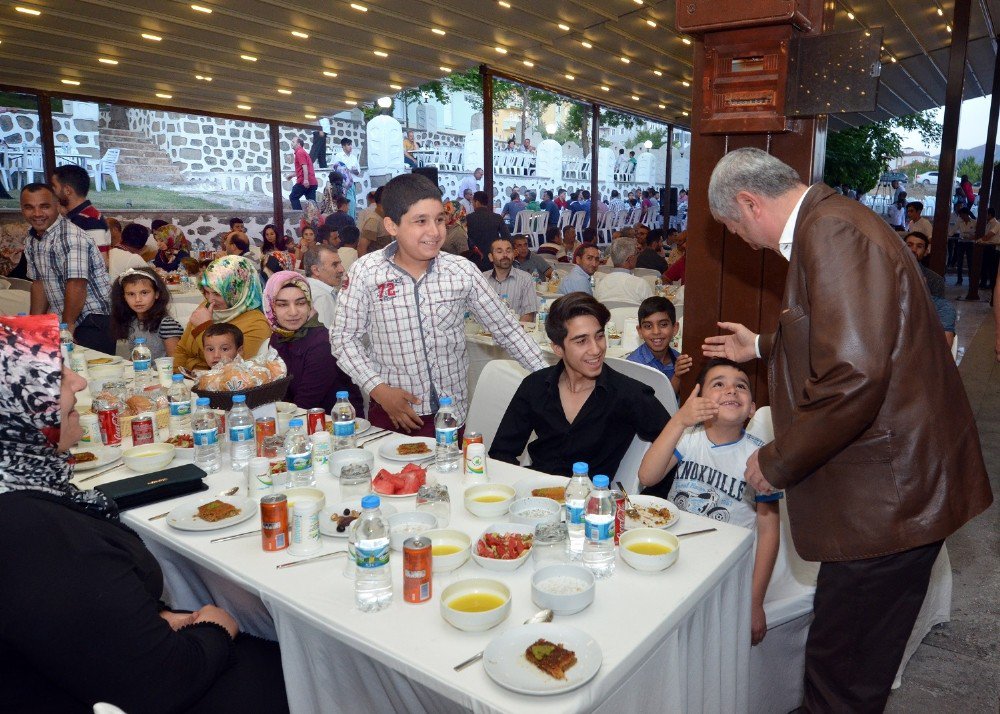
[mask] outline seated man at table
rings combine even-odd
[[[491,243],[489,259],[493,265],[493,270],[484,271],[483,275],[490,286],[519,318],[519,322],[533,322],[538,309],[538,299],[533,280],[525,271],[513,269],[514,250],[510,239],[497,238]]]
[[[644,279],[633,274],[638,254],[638,248],[635,238],[620,238],[611,244],[609,251],[610,257],[615,267],[594,287],[594,297],[601,301],[621,301],[638,304],[653,295],[653,286]]]
[[[646,238],[646,246],[639,254],[636,261],[636,267],[641,268],[652,269],[662,274],[669,268],[666,259],[663,255],[663,229],[655,229],[650,231]]]
[[[590,296],[594,293],[591,283],[591,278],[596,271],[600,260],[600,251],[594,244],[580,244],[573,254],[574,265],[572,269],[560,283],[558,290],[559,294],[566,295],[573,292],[583,292]]]
[[[668,498],[683,510],[724,522],[756,530],[757,543],[752,580],[751,603],[751,643],[756,646],[768,632],[763,602],[777,556],[780,536],[780,522],[777,500],[757,502],[756,495],[744,478],[748,457],[764,444],[743,429],[755,410],[749,376],[742,366],[727,359],[711,359],[705,363],[696,386],[689,398],[671,419],[644,456],[638,471],[640,483],[648,487],[660,482],[671,468],[679,464]]]
[[[536,254],[531,252],[529,248],[529,241],[528,236],[521,234],[513,236],[513,244],[515,256],[513,266],[518,269],[535,275],[541,280],[548,280],[551,276],[552,272],[552,268],[547,261]]]
[[[586,461],[592,474],[606,474],[613,478],[634,437],[653,440],[668,422],[669,415],[650,387],[605,366],[606,341],[604,329],[611,316],[608,309],[589,295],[577,292],[557,299],[551,306],[545,328],[560,363],[526,376],[515,393],[499,426],[489,452],[491,458],[516,464],[527,443],[532,470],[558,475],[570,475],[574,461]],[[528,445],[532,431],[538,436]]]

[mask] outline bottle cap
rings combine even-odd
[[[580,474],[585,475],[589,472],[589,465],[585,462],[577,462],[573,464],[572,469],[574,475]]]
[[[289,421],[289,428],[303,427],[303,422],[301,418],[296,418]]]
[[[141,344],[145,344],[146,340],[146,338],[142,337],[138,337],[136,338],[135,339],[135,343],[136,345]]]
[[[246,402],[246,395],[238,394],[233,396],[232,400],[234,404],[241,404]]]
[[[346,391],[339,391],[337,392],[336,393],[336,397],[339,401],[340,400],[344,399],[345,400],[349,398],[349,393]]]
[[[442,396],[439,400],[439,405],[443,407],[444,406],[448,406],[452,405],[452,398],[448,396]]]
[[[606,475],[596,475],[593,479],[593,483],[596,488],[607,488],[609,484],[609,477]]]
[[[60,323],[59,326],[60,330],[64,330],[68,329],[68,324],[66,323]]]
[[[379,496],[372,494],[368,494],[362,498],[361,505],[363,509],[369,509],[378,508],[380,505],[380,500]]]
[[[206,397],[198,397],[196,402],[197,406],[209,406],[210,400]]]
[[[175,374],[173,375],[172,376],[172,381],[176,383],[177,382],[183,382],[184,378],[184,376],[180,374]]]

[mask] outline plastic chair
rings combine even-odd
[[[561,230],[570,224],[571,219],[572,215],[568,209],[561,209],[559,219],[557,226]]]
[[[582,235],[584,221],[587,215],[585,211],[575,211],[572,216],[571,222],[575,229],[578,236]]]
[[[491,360],[484,367],[476,383],[466,420],[466,430],[473,430],[482,434],[488,450],[504,414],[521,382],[529,373],[514,360]]]
[[[109,148],[100,159],[91,162],[89,172],[94,178],[96,190],[100,192],[103,190],[104,184],[103,176],[110,176],[115,186],[116,190],[121,190],[119,179],[117,175],[117,164],[120,156],[121,148]]]
[[[630,317],[636,317],[638,308],[640,303],[618,300],[606,300],[601,303],[610,310],[623,309],[628,311]],[[599,273],[602,277],[607,274],[603,273]]]
[[[655,279],[661,278],[661,273],[655,269],[643,268],[636,268],[632,271],[634,275],[640,277],[652,277]]]
[[[11,285],[11,283],[7,280],[3,278],[0,278],[0,290],[6,290],[10,289]]]

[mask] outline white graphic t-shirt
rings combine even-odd
[[[674,451],[678,462],[677,473],[668,498],[684,511],[752,529],[756,529],[755,492],[743,477],[748,457],[764,444],[761,440],[745,432],[738,441],[718,445],[711,442],[703,425],[687,428]]]

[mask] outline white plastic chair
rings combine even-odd
[[[533,249],[537,249],[543,241],[548,227],[548,211],[539,211],[531,214],[531,219],[528,229],[531,244]]]
[[[532,215],[530,211],[522,210],[515,215],[513,223],[514,227],[513,234],[526,234],[530,232],[530,222]]]
[[[627,311],[629,317],[636,317],[638,308],[640,303],[621,300],[605,300],[600,302],[611,311],[622,309]],[[599,273],[602,277],[607,274]]]
[[[643,268],[636,268],[632,271],[634,275],[640,277],[651,277],[655,279],[661,278],[661,273],[655,269]]]
[[[102,191],[104,186],[104,175],[110,176],[117,190],[121,191],[119,179],[117,175],[117,164],[120,156],[121,148],[109,148],[101,158],[90,163],[89,173],[94,177],[95,185],[97,191]]]
[[[576,231],[577,235],[580,236],[583,230],[586,213],[585,211],[575,211],[572,216],[571,222]]]
[[[466,420],[466,429],[476,431],[482,434],[488,451],[504,414],[521,382],[529,373],[514,360],[492,360],[485,365],[479,376],[472,398]]]
[[[597,226],[597,241],[598,245],[610,245],[612,232],[611,227],[611,223],[614,217],[610,210],[599,215]]]

